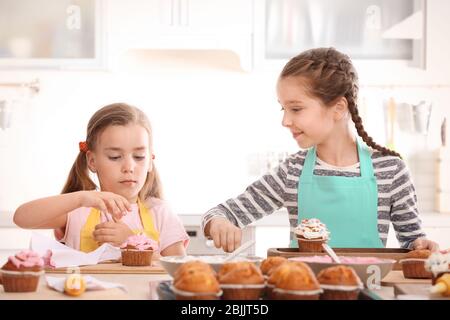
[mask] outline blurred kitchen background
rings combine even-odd
[[[450,127],[450,41],[450,1],[446,0],[115,0],[0,0],[0,260],[11,252],[27,247],[31,231],[18,229],[12,222],[12,213],[24,201],[59,193],[78,152],[78,142],[84,140],[88,119],[100,107],[113,102],[127,102],[145,110],[153,124],[156,160],[165,188],[165,196],[176,213],[180,215],[192,237],[189,253],[206,253],[215,251],[206,247],[199,231],[200,215],[213,206],[242,192],[246,186],[298,149],[288,131],[281,126],[282,115],[275,93],[277,76],[288,59],[306,48],[332,46],[351,55],[359,72],[361,88],[359,106],[367,130],[379,144],[387,145],[402,154],[410,169],[416,188],[424,227],[430,238],[439,242],[442,247],[450,247]],[[265,256],[268,247],[287,247],[289,235],[287,213],[281,210],[249,227],[244,236],[257,239],[252,253]],[[387,246],[398,247],[395,235],[391,232]],[[49,230],[39,231],[51,235]]]

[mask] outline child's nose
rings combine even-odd
[[[126,160],[123,164],[122,168],[123,172],[133,172],[134,170],[134,161],[131,159],[126,159]]]
[[[284,112],[282,120],[282,126],[287,127],[289,127],[292,123],[292,122],[289,117],[288,117],[286,112]]]

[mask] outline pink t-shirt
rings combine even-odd
[[[157,198],[150,198],[146,200],[146,205],[150,208],[153,215],[153,222],[160,235],[159,251],[163,250],[169,246],[181,240],[186,248],[189,242],[189,238],[182,223],[180,218],[174,214],[166,202]],[[58,240],[68,246],[80,251],[80,231],[86,222],[92,208],[84,207],[80,207],[68,213],[65,231],[65,234]],[[132,208],[132,212],[124,216],[121,221],[128,225],[132,230],[142,230],[143,228],[141,221],[137,204],[131,204]],[[101,223],[113,220],[111,216],[101,212]]]

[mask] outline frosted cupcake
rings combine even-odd
[[[33,292],[37,290],[40,277],[44,273],[43,269],[44,265],[44,261],[36,252],[29,250],[24,250],[9,258],[5,265],[0,270],[0,282],[3,286],[5,292]]]
[[[151,266],[151,259],[154,251],[158,249],[158,243],[155,241],[142,234],[130,236],[120,247],[121,248],[122,264],[126,266]]]
[[[313,218],[311,219],[305,219],[301,220],[300,224],[295,228],[295,233],[298,241],[299,251],[302,252],[323,252],[322,244],[326,243],[329,239],[330,234],[325,225],[319,219]]]

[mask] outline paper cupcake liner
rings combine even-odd
[[[324,290],[320,297],[321,300],[356,300],[358,299],[359,293],[362,288],[363,287],[357,286],[347,286],[327,285],[321,285],[322,289]]]
[[[324,284],[320,284],[320,287],[325,290],[332,290],[347,291],[351,291],[360,290],[364,288],[363,284],[362,283],[358,285],[347,286],[341,285],[334,285]]]
[[[403,259],[399,261],[401,263],[402,267],[403,274],[405,278],[428,279],[432,278],[432,273],[426,270],[425,267],[425,260],[427,259],[420,259],[412,258],[410,259]]]
[[[178,289],[172,285],[170,287],[171,289],[175,294],[178,300],[219,300],[223,293],[222,289],[218,292],[194,292],[186,291]]]
[[[14,276],[14,275],[17,276],[27,275],[32,276],[40,276],[44,274],[45,272],[44,270],[38,271],[18,271],[4,270],[0,269],[0,273],[9,275]]]
[[[122,264],[125,266],[150,266],[151,264],[152,257],[153,253],[153,250],[147,250],[127,249],[122,249],[121,252]]]
[[[3,286],[5,292],[32,292],[36,291],[38,286],[40,277],[45,271],[19,271],[1,270],[1,282]]]
[[[220,287],[223,289],[261,289],[265,287],[267,285],[265,284],[220,284]]]
[[[222,298],[225,300],[258,300],[262,297],[263,291],[264,293],[265,284],[222,284],[220,285],[224,292]]]
[[[323,239],[311,239],[297,238],[298,244],[298,248],[299,252],[322,252],[324,251],[322,245],[322,244],[327,242],[327,240]]]
[[[273,296],[278,300],[319,300],[320,296],[320,295],[323,291],[322,289],[312,290],[288,290],[275,287],[273,290]]]

